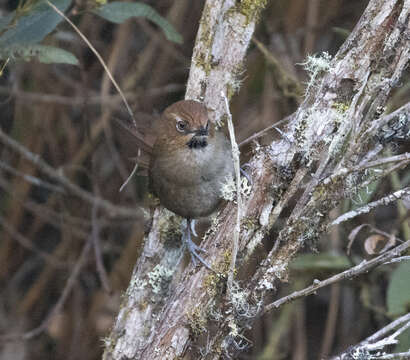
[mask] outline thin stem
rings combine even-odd
[[[121,89],[115,80],[101,56],[86,37],[72,21],[62,12],[54,5],[50,1],[46,0],[46,3],[57,13],[67,21],[70,25],[78,34],[89,47],[96,56],[100,62],[116,89],[120,95],[126,107],[128,112],[132,119],[136,129],[136,121],[133,112],[130,107],[126,98]]]
[[[386,252],[375,258],[368,261],[364,261],[358,265],[322,281],[314,280],[314,283],[310,286],[302,290],[296,291],[289,295],[275,301],[264,308],[263,313],[265,313],[278,308],[296,299],[313,294],[319,289],[329,285],[343,280],[350,279],[364,273],[368,272],[369,270],[388,262],[402,253],[410,247],[410,239],[404,243],[387,252]]]
[[[224,99],[226,108],[226,112],[228,121],[228,126],[230,137],[232,149],[232,154],[234,165],[236,182],[237,202],[237,212],[236,223],[233,240],[232,248],[232,252],[229,272],[228,279],[228,288],[229,294],[231,294],[236,262],[237,252],[238,254],[239,242],[241,215],[242,206],[241,189],[240,164],[239,155],[240,153],[238,145],[235,138],[234,129],[232,120],[232,116],[230,112],[228,100],[224,93],[222,91],[221,94]]]

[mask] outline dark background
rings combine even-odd
[[[35,62],[10,62],[0,78],[0,126],[12,137],[83,188],[118,205],[132,207],[153,205],[147,194],[146,178],[138,176],[119,194],[119,188],[134,165],[129,158],[137,154],[137,145],[115,123],[115,118],[129,125],[130,119],[123,104],[94,55],[66,23],[62,23],[46,42],[71,51],[80,59],[80,66],[48,65]],[[36,186],[19,176],[25,174],[49,181],[36,167],[0,144],[0,162],[14,168],[14,173],[0,168],[0,332],[5,335],[25,332],[37,327],[44,321],[59,299],[84,246],[92,231],[92,207],[77,197],[64,195],[43,186]],[[182,46],[169,42],[155,25],[143,19],[131,20],[121,25],[112,24],[84,11],[93,1],[76,1],[68,15],[103,56],[128,99],[138,121],[142,123],[172,103],[183,98],[190,65],[190,59],[204,2],[198,0],[146,1],[171,22],[185,39]],[[102,213],[97,215],[102,255],[113,292],[111,296],[102,289],[93,251],[90,255],[60,313],[54,316],[39,335],[27,341],[0,342],[0,360],[32,359],[97,359],[101,357],[104,337],[108,334],[140,249],[145,228],[141,219],[114,218]],[[318,294],[296,302],[260,320],[247,335],[254,345],[243,355],[243,359],[317,359],[344,349],[377,330],[389,321],[386,305],[386,293],[394,266],[384,267],[358,279],[322,290]],[[307,55],[326,51],[334,55],[356,23],[368,2],[361,0],[275,0],[263,11],[254,37],[267,47],[288,73],[304,86],[308,76],[301,65]],[[231,109],[239,141],[282,119],[296,110],[301,97],[283,92],[276,70],[252,42],[240,77],[241,89],[232,99]],[[321,253],[339,256],[344,262],[348,234],[355,226],[367,222],[405,239],[406,233],[406,206],[399,212],[396,203],[361,217],[327,234],[316,247]],[[308,285],[315,278],[325,278],[345,267],[331,262],[321,268],[311,257],[293,275],[280,291],[281,295]],[[362,198],[346,200],[334,214],[341,213],[362,202],[374,200],[395,189],[395,179],[404,186],[410,182],[410,173],[408,168],[377,184]],[[390,100],[387,110],[391,111],[404,103],[410,94],[408,74]],[[361,245],[369,234],[360,234],[352,249],[355,258],[368,257]],[[2,1],[0,10],[4,12],[14,9],[18,1]],[[391,152],[403,151],[408,144],[394,143],[388,146]],[[259,143],[266,144],[278,133],[270,132]],[[245,160],[250,147],[241,150]]]

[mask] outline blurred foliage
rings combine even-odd
[[[14,60],[21,60],[28,61],[34,58],[43,63],[65,63],[73,65],[78,65],[78,61],[75,56],[67,51],[50,46],[33,45],[42,41],[46,36],[52,32],[63,19],[52,7],[48,5],[47,0],[42,0],[38,1],[26,1],[23,5],[19,4],[18,8],[0,19],[0,59],[12,58]],[[182,37],[174,28],[170,23],[161,16],[150,6],[143,3],[113,2],[106,4],[101,4],[97,2],[97,7],[92,10],[93,13],[109,21],[120,24],[132,17],[141,17],[150,20],[163,30],[168,40],[178,43],[182,43]],[[54,0],[53,4],[62,12],[66,11],[71,4],[73,0]]]
[[[2,33],[0,39],[0,47],[5,48],[8,46],[13,46],[37,43],[43,40],[45,36],[52,32],[63,19],[44,1],[32,2],[34,1],[26,1],[23,6],[19,6],[16,10],[7,15],[6,20],[2,25]],[[70,4],[72,0],[57,0],[53,3],[59,10],[64,12]]]
[[[323,253],[319,254],[304,254],[297,257],[291,264],[291,269],[311,274],[311,273],[327,271],[335,271],[339,272],[345,270],[351,266],[351,262],[349,261],[348,257],[344,256],[340,256],[327,253]]]
[[[115,2],[111,2],[96,9],[92,12],[107,20],[119,24],[133,17],[142,17],[148,19],[160,27],[163,31],[168,40],[181,44],[182,42],[182,37],[174,28],[171,24],[158,14],[152,7],[142,3]]]
[[[62,49],[46,45],[30,44],[24,45],[18,45],[8,46],[3,53],[0,48],[0,58],[7,59],[7,58],[18,59],[28,61],[35,59],[41,62],[46,64],[55,63],[62,63],[74,65],[78,65],[79,63],[77,58],[73,54]]]
[[[33,45],[40,42],[50,33],[51,33],[62,20],[62,17],[55,12],[45,1],[26,1],[24,4],[6,16],[0,22],[0,59],[5,59],[9,58],[27,61],[34,57],[44,63],[66,63],[74,65],[79,64],[74,55],[66,51],[50,46]],[[57,0],[53,3],[59,10],[64,12],[70,6],[71,0]]]
[[[103,260],[113,295],[104,292],[96,267],[95,255],[90,253],[60,313],[52,317],[42,333],[30,341],[0,343],[0,360],[31,359],[99,360],[102,351],[101,340],[110,329],[140,250],[145,229],[143,222],[138,219],[111,215],[94,208],[82,199],[55,191],[56,184],[31,163],[0,143],[0,334],[21,333],[40,326],[58,300],[88,239],[98,232]],[[133,209],[137,206],[149,207],[145,178],[138,176],[119,194],[118,189],[130,173],[139,150],[133,139],[116,125],[114,119],[130,124],[129,115],[95,56],[69,25],[43,1],[8,0],[0,4],[0,126],[3,131],[81,188],[112,203]],[[54,4],[80,29],[101,54],[131,104],[139,125],[149,124],[153,117],[173,102],[183,98],[194,43],[204,1],[178,0],[111,2],[96,0],[54,0]],[[233,97],[231,108],[239,141],[282,119],[295,111],[302,98],[300,88],[308,79],[301,65],[309,55],[325,52],[334,55],[356,23],[367,4],[368,0],[277,0],[270,2],[263,12],[245,63],[238,73],[241,90]],[[258,321],[246,335],[255,344],[242,358],[287,359],[319,359],[338,352],[358,342],[390,321],[390,315],[402,313],[409,302],[409,262],[384,266],[355,280],[322,290]],[[323,279],[350,266],[346,253],[349,232],[365,222],[403,240],[409,218],[404,205],[391,204],[330,230],[318,243],[319,254],[302,254],[293,264],[294,270],[288,284],[279,288],[278,297],[302,288],[317,278]],[[395,172],[394,182],[384,180],[359,191],[358,195],[334,210],[334,217],[362,203],[375,200],[392,191],[399,184],[409,184],[410,169]],[[408,72],[386,106],[390,112],[409,101],[410,85]],[[362,248],[370,233],[363,230],[353,244],[351,260],[355,263],[370,256]],[[395,153],[410,151],[409,143],[392,139],[382,145]],[[261,147],[281,135],[273,130],[260,139]],[[265,243],[267,250],[274,244],[280,221]],[[252,146],[241,148],[244,163],[252,152]],[[79,66],[40,63],[61,62],[74,64]],[[249,265],[249,276],[255,270]]]
[[[410,310],[410,261],[404,261],[398,265],[398,266],[392,273],[387,292],[387,308],[389,315],[393,316],[397,316],[405,314],[406,312]]]

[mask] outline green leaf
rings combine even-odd
[[[375,180],[377,181],[371,182],[367,187],[363,188],[360,189],[355,197],[355,203],[353,203],[352,209],[354,210],[363,206],[370,202],[371,199],[378,188],[378,186],[380,182],[380,180]],[[369,178],[370,175],[366,177]]]
[[[395,270],[392,275],[389,284],[387,294],[387,307],[389,315],[399,316],[407,312],[410,308],[410,261],[403,261]]]
[[[35,44],[33,45],[17,45],[10,47],[6,49],[0,49],[0,59],[10,58],[18,60],[30,61],[34,58],[43,63],[49,64],[52,63],[61,63],[75,65],[79,65],[78,59],[71,53],[65,50],[51,46],[41,45]]]
[[[321,253],[323,254],[304,254],[297,257],[290,265],[292,270],[303,271],[322,271],[345,270],[351,266],[349,259],[345,256],[339,256],[331,254]]]
[[[58,14],[44,1],[39,1],[23,15],[17,14],[16,24],[0,36],[0,48],[4,48],[10,46],[25,44],[31,44],[40,42],[48,34],[55,29],[62,19],[62,17]],[[53,4],[63,12],[67,9],[71,2],[71,0],[52,0]],[[15,12],[7,15],[15,18],[16,14]]]
[[[122,23],[132,17],[143,17],[153,22],[161,28],[168,40],[178,43],[182,43],[182,37],[168,21],[161,16],[149,5],[142,3],[118,2],[112,2],[93,10],[93,13],[109,21],[116,23]]]

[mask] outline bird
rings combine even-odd
[[[182,100],[171,105],[164,110],[155,127],[156,139],[153,145],[149,165],[149,186],[153,193],[164,207],[187,220],[187,226],[182,237],[190,253],[192,261],[197,266],[197,260],[210,269],[210,267],[202,257],[200,253],[205,251],[192,241],[191,232],[195,234],[195,230],[191,228],[195,219],[211,215],[219,206],[222,200],[221,193],[222,184],[229,178],[234,178],[234,167],[230,142],[222,131],[218,131],[209,119],[206,106],[197,100]]]

